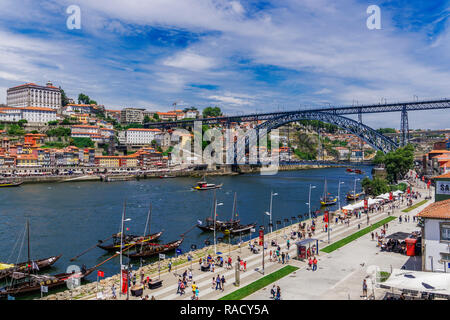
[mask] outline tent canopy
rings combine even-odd
[[[450,296],[450,274],[448,273],[425,272],[394,269],[391,275],[385,282],[381,283],[384,288],[392,288],[401,290],[405,289],[415,291],[432,293]]]

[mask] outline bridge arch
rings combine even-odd
[[[369,144],[375,149],[386,153],[395,149],[398,148],[398,144],[389,138],[381,134],[380,133],[364,124],[348,118],[331,113],[326,112],[308,111],[303,112],[289,113],[270,119],[256,127],[257,130],[263,129],[267,129],[268,132],[288,123],[304,120],[316,120],[335,125],[357,136]]]

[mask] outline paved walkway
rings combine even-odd
[[[398,253],[388,252],[381,252],[380,248],[376,246],[376,241],[371,241],[371,233],[368,234],[328,254],[321,254],[318,264],[318,270],[314,272],[304,267],[293,275],[279,280],[275,283],[282,289],[282,299],[289,300],[311,300],[330,299],[334,300],[351,299],[362,299],[362,280],[368,276],[367,271],[378,265],[382,271],[390,272],[391,268],[400,268],[404,265],[411,270],[421,270],[421,257],[409,257]],[[400,231],[409,233],[420,229],[415,222],[412,222],[412,217],[432,202],[429,202],[407,213],[396,211],[394,215],[411,216],[410,222],[399,223],[397,219],[388,223],[387,235]],[[272,284],[245,298],[247,299],[269,300]],[[372,281],[367,277],[368,295],[375,294],[375,299],[381,299],[384,295],[383,289],[372,289]],[[374,232],[380,233],[381,227]],[[417,202],[423,200],[423,198],[416,201]]]
[[[282,287],[282,298],[287,299],[318,299],[335,290],[343,293],[333,299],[345,298],[346,291],[340,288],[353,278],[361,280],[357,274],[363,266],[358,267],[361,263],[365,265],[379,263],[377,259],[373,261],[368,258],[372,256],[382,257],[379,262],[391,260],[376,254],[379,249],[375,247],[375,242],[367,244],[360,241],[368,240],[366,236],[327,255],[321,252],[318,258],[319,262],[319,268],[318,272],[307,271],[305,263],[291,259],[289,263],[302,268],[276,283]],[[193,261],[193,279],[199,287],[200,299],[217,299],[238,289],[234,284],[235,271],[224,268],[216,267],[214,272],[201,272],[197,261]],[[161,273],[163,287],[153,290],[146,289],[143,295],[153,296],[157,299],[172,300],[176,299],[190,300],[192,293],[189,282],[185,295],[180,296],[177,292],[177,282],[180,274],[189,268],[190,264],[177,267],[175,272],[170,273],[166,272]],[[248,249],[248,239],[239,250],[236,245],[230,250],[234,265],[238,256],[247,261],[247,271],[240,273],[241,287],[253,282],[263,276],[261,271],[262,261],[262,254],[254,254]],[[359,223],[363,229],[366,225],[366,220],[363,216],[361,219],[352,218],[349,226],[342,224],[332,224],[331,243],[357,231]],[[298,223],[286,228],[265,236],[265,240],[270,244],[272,239],[277,239],[282,251],[287,252],[286,243],[283,234],[289,235],[291,230],[297,230]],[[316,234],[312,237],[320,239],[319,249],[327,245],[327,234],[322,231],[322,216],[316,219]],[[270,247],[266,250],[265,265],[265,275],[280,269],[285,265],[277,262],[269,262],[268,251],[275,247]],[[212,281],[218,274],[225,277],[227,281],[223,292],[212,288]],[[250,299],[268,299],[270,289],[265,288],[248,297]],[[370,224],[374,223],[388,216],[387,211],[370,214]],[[393,267],[400,263],[406,258],[399,254],[392,254]],[[225,261],[230,251],[227,244],[221,244],[217,249],[223,253]],[[296,249],[295,240],[291,240],[291,246],[289,251],[290,257],[294,256]],[[110,288],[104,288],[105,297],[110,297],[111,292]],[[395,230],[395,223],[390,222],[388,235],[391,230]],[[409,213],[411,215],[422,208],[418,208]],[[126,295],[118,296],[118,299],[126,299]],[[396,210],[393,214],[398,215],[400,210]],[[409,231],[404,226],[401,231]],[[130,295],[130,299],[140,299]],[[416,203],[424,199],[416,199]],[[92,295],[89,299],[96,299]],[[409,227],[413,227],[412,221]],[[310,224],[309,220],[304,222]]]

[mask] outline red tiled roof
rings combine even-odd
[[[419,217],[435,219],[450,219],[450,199],[445,200],[436,202],[433,203],[428,206],[418,214]]]
[[[447,172],[447,173],[437,176],[432,177],[433,179],[438,178],[450,178],[450,172]],[[449,166],[450,168],[450,165]]]
[[[129,131],[142,131],[155,132],[159,132],[162,130],[156,129],[152,129],[136,128],[130,128],[126,130]]]

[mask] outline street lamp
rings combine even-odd
[[[132,221],[131,220],[130,218],[124,219],[125,210],[125,206],[124,205],[124,210],[122,216],[121,233],[121,237],[120,256],[120,269],[121,273],[120,278],[121,279],[120,284],[120,293],[122,293],[123,282],[122,271],[124,266],[123,265],[122,257],[123,255],[123,240],[124,226],[124,222]]]
[[[357,181],[361,180],[359,178],[355,178],[354,183],[354,203],[356,203],[356,181]]]
[[[272,206],[273,196],[277,196],[279,194],[277,193],[273,193],[273,191],[271,191],[270,206],[269,214],[270,218],[270,230],[271,234],[273,230],[272,227]]]
[[[217,203],[217,200],[215,200],[214,215],[214,253],[215,255],[217,251],[216,248],[216,219],[217,213],[216,215],[217,206],[221,206],[224,204],[222,203]]]
[[[309,218],[311,221],[311,189],[317,188],[315,187],[317,186],[312,186],[310,183],[309,196],[309,202],[305,204],[309,205]]]
[[[340,188],[341,184],[343,184],[346,182],[342,182],[339,180],[338,190],[338,194],[339,208],[339,212],[341,209],[340,194]]]

